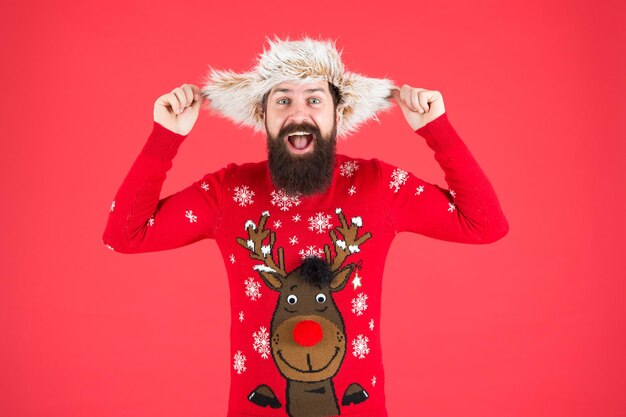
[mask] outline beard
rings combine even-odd
[[[267,131],[268,164],[272,180],[276,187],[284,189],[286,193],[293,194],[311,195],[325,191],[331,183],[335,159],[336,140],[337,130],[336,121],[334,121],[332,130],[327,136],[323,136],[317,126],[304,123],[286,126],[274,137]],[[287,142],[282,138],[297,131],[309,132],[314,135],[314,145],[313,150],[304,155],[294,155],[290,153]]]

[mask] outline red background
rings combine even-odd
[[[401,233],[391,248],[384,280],[382,332],[390,416],[626,416],[626,363],[624,259],[625,150],[624,7],[617,1],[504,2],[491,0],[434,2],[386,1],[368,7],[362,2],[230,2],[154,1],[3,2],[0,16],[2,140],[1,145],[0,416],[225,416],[231,360],[228,346],[229,304],[225,271],[215,242],[206,240],[174,251],[124,256],[106,249],[101,239],[112,199],[150,131],[155,98],[184,83],[198,84],[209,67],[247,71],[268,35],[336,38],[348,70],[442,92],[449,118],[492,181],[511,226],[507,237],[489,246],[455,244]],[[227,163],[264,159],[264,137],[203,112],[177,157],[163,189],[165,197]],[[422,139],[412,134],[397,106],[339,145],[339,151],[356,157],[376,157],[403,167],[430,182],[443,184],[443,175]]]

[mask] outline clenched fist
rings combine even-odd
[[[200,107],[205,98],[200,93],[199,87],[191,84],[184,84],[170,92],[159,97],[156,101],[154,107],[154,121],[160,124],[171,131],[183,135],[189,134],[198,118]]]
[[[393,89],[392,94],[394,98],[399,105],[408,123],[414,131],[420,128],[445,113],[445,108],[442,95],[439,91],[433,90],[427,90],[423,88],[414,88],[406,84],[399,88]]]

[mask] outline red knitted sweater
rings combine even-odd
[[[119,189],[111,208],[103,239],[108,248],[121,253],[138,253],[176,248],[206,238],[216,239],[227,269],[231,300],[231,382],[228,417],[251,416],[386,416],[382,356],[380,345],[380,305],[383,269],[388,249],[397,232],[409,231],[444,240],[467,243],[490,243],[506,235],[509,227],[492,186],[444,113],[415,132],[424,137],[445,174],[447,189],[426,182],[404,170],[375,159],[368,160],[337,155],[330,189],[314,196],[289,195],[273,186],[266,162],[229,166],[207,175],[176,194],[160,199],[162,185],[178,148],[186,137],[172,132],[155,122],[148,140]],[[320,258],[326,262],[312,262],[311,257]]]

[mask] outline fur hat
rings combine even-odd
[[[260,132],[265,132],[261,107],[263,96],[274,86],[283,82],[305,83],[320,80],[326,80],[338,88],[340,99],[337,107],[340,117],[337,127],[337,137],[344,137],[357,131],[359,125],[370,119],[378,120],[375,113],[391,108],[391,91],[394,87],[392,80],[384,79],[368,78],[358,74],[345,71],[339,52],[335,49],[334,41],[313,40],[307,37],[296,41],[282,40],[277,37],[274,41],[266,37],[270,48],[259,55],[258,62],[255,68],[248,72],[238,74],[230,70],[223,71],[211,69],[203,81],[204,86],[201,90],[201,94],[206,97],[209,108],[240,125],[248,126]]]

